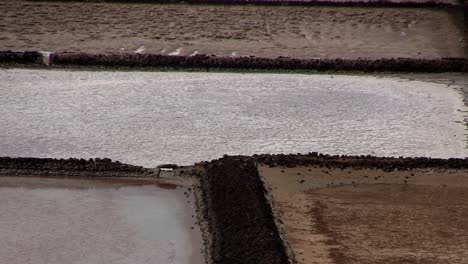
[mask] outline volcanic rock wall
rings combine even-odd
[[[316,165],[321,167],[348,168],[366,168],[381,169],[385,171],[400,170],[433,168],[436,169],[460,169],[464,170],[468,169],[468,158],[461,159],[459,158],[444,159],[428,158],[424,157],[408,158],[398,157],[400,158],[386,157],[376,157],[368,155],[355,156],[339,155],[328,155],[315,152],[312,152],[307,154],[269,154],[253,155],[253,158],[258,162],[272,167],[277,166],[292,167],[301,166]]]
[[[298,59],[282,57],[275,58],[247,57],[222,57],[202,55],[188,56],[174,56],[154,54],[100,54],[78,53],[56,53],[51,55],[51,64],[59,66],[100,66],[117,68],[122,67],[134,67],[138,68],[147,67],[165,67],[185,69],[187,68],[204,69],[224,69],[253,70],[257,69],[264,70],[292,70],[335,71],[389,72],[464,72],[468,71],[468,60],[463,58],[422,59],[404,58],[386,58],[374,60],[366,59]]]
[[[86,160],[73,158],[67,159],[32,158],[22,158],[0,157],[0,175],[7,175],[11,176],[16,175],[26,176],[30,175],[51,176],[91,176],[95,177],[100,176],[125,177],[142,177],[150,175],[152,171],[139,166],[135,166],[121,163],[107,158],[99,159],[100,158]]]
[[[263,5],[289,5],[312,6],[366,6],[371,7],[375,6],[380,7],[450,7],[457,6],[456,1],[440,0],[432,1],[434,0],[80,0],[83,2],[109,2],[132,3],[178,3],[201,4],[216,4],[231,5],[240,4]],[[81,1],[79,0],[46,0],[48,1],[55,2],[59,1],[62,2],[66,1],[73,2]],[[43,0],[32,0],[35,1],[45,1]]]
[[[128,68],[161,68],[207,70],[233,70],[302,71],[319,71],[323,72],[344,71],[373,72],[424,72],[428,73],[439,72],[468,72],[468,60],[463,58],[420,59],[408,58],[357,59],[297,59],[285,57],[271,58],[251,57],[222,57],[202,55],[188,56],[175,56],[155,54],[101,54],[79,53],[51,53],[49,60],[49,65],[59,67],[89,67]],[[0,63],[7,64],[38,64],[42,55],[37,52],[26,52],[0,51]]]
[[[266,191],[262,183],[253,159],[245,157],[224,157],[209,164],[205,175],[200,178],[205,208],[203,213],[212,237],[210,252],[211,259],[208,263],[225,264],[284,264],[289,262],[277,228],[274,221],[272,210],[265,196]]]
[[[41,64],[42,62],[42,54],[38,52],[34,51],[19,52],[9,51],[0,51],[0,63],[19,64]]]

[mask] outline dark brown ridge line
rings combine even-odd
[[[206,173],[200,177],[203,200],[206,205],[202,213],[208,224],[208,229],[212,236],[212,243],[209,249],[211,258],[207,263],[226,264],[285,264],[290,263],[282,240],[274,220],[273,211],[265,196],[267,192],[261,180],[254,159],[247,157],[225,157],[208,163]]]
[[[42,64],[42,58],[43,58],[42,54],[36,51],[23,51],[25,52],[8,50],[6,51],[0,51],[0,63],[7,64],[27,64],[38,65]]]
[[[176,56],[153,54],[121,54],[117,53],[103,54],[79,53],[65,53],[52,53],[49,58],[49,65],[56,67],[102,67],[115,69],[124,68],[134,68],[138,69],[153,68],[187,69],[204,70],[241,70],[294,71],[341,72],[351,71],[356,72],[423,72],[427,73],[442,72],[468,72],[468,60],[464,58],[447,58],[433,59],[397,58],[367,59],[363,58],[353,59],[301,59],[285,57],[271,58],[265,58],[252,56],[248,57],[220,57],[212,55]],[[41,53],[33,51],[27,52],[0,51],[0,64],[15,65],[41,65],[43,58]]]
[[[369,155],[352,156],[344,155],[331,155],[314,152],[304,154],[267,154],[253,155],[252,157],[256,162],[273,167],[279,166],[284,167],[309,166],[317,166],[331,168],[338,168],[342,169],[349,168],[354,168],[358,169],[363,168],[380,169],[386,171],[420,169],[443,169],[464,170],[468,170],[468,158],[453,158],[445,159],[425,157],[377,157]]]
[[[411,8],[459,8],[462,4],[447,3],[436,1],[407,1],[397,2],[385,0],[355,1],[332,1],[326,0],[322,1],[318,0],[182,0],[184,1],[178,0],[28,0],[34,2],[93,2],[102,3],[100,2],[109,3],[132,3],[137,4],[142,3],[165,4],[180,4],[203,5],[249,5],[272,6],[311,6],[352,7],[370,7]]]
[[[0,157],[0,175],[7,175],[12,176],[16,175],[27,176],[67,176],[100,177],[144,177],[153,175],[153,170],[144,168],[140,166],[136,166],[122,163],[106,158],[84,159],[73,158],[65,159],[39,158],[19,157]]]
[[[408,169],[422,169],[426,168],[443,169],[468,169],[468,157],[462,158],[451,158],[447,159],[426,157],[386,157],[367,155],[336,155],[324,154],[316,152],[308,152],[310,153],[284,154],[255,154],[251,156],[240,155],[232,156],[225,155],[224,157],[230,157],[241,160],[251,160],[265,165],[291,167],[292,166],[317,165],[325,167],[367,168]],[[80,171],[91,172],[106,171],[145,173],[153,169],[123,163],[106,158],[92,158],[88,159],[78,158],[59,159],[55,158],[17,157],[0,156],[0,170],[29,170],[52,171]],[[205,161],[198,164],[204,167],[209,166],[210,162]]]

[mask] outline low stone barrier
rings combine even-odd
[[[203,214],[206,219],[212,237],[209,263],[224,264],[285,264],[289,262],[286,252],[273,218],[272,210],[265,196],[266,191],[262,183],[253,159],[245,157],[224,157],[209,164],[206,173],[200,179],[203,200],[205,206]]]
[[[162,4],[166,3],[175,4],[179,3],[182,4],[210,4],[233,5],[283,5],[316,6],[348,6],[371,7],[435,7],[440,8],[459,7],[458,3],[454,1],[414,0],[403,0],[399,1],[385,0],[358,0],[354,1],[350,0],[34,0],[32,1],[71,2],[106,2],[129,3],[149,3]]]
[[[223,57],[202,55],[188,56],[176,56],[153,54],[100,54],[78,53],[55,53],[51,55],[50,64],[57,66],[92,66],[118,68],[159,68],[163,67],[179,69],[199,69],[203,70],[218,69],[247,70],[276,70],[297,71],[301,70],[312,71],[348,71],[371,72],[468,72],[468,60],[463,58],[420,59],[410,58],[356,59],[298,59],[282,57],[275,58],[247,57]]]
[[[119,54],[63,53],[20,52],[0,51],[0,64],[40,65],[58,67],[100,67],[117,69],[122,68],[150,68],[159,69],[163,68],[174,69],[189,69],[205,71],[216,70],[224,70],[247,71],[255,70],[276,71],[346,72],[422,72],[426,73],[449,72],[468,72],[468,59],[462,58],[423,59],[409,58],[355,59],[301,59],[285,57],[271,58],[253,57],[223,57],[203,55],[187,56],[175,56],[155,54]]]
[[[392,157],[377,157],[369,155],[354,156],[340,155],[328,155],[315,152],[304,154],[269,154],[253,155],[253,159],[260,163],[273,167],[277,166],[290,167],[316,165],[314,166],[341,168],[366,168],[381,169],[385,171],[416,169],[441,169],[468,170],[468,158],[461,158],[441,159],[424,157],[406,158],[400,157],[396,158]]]
[[[96,177],[101,176],[110,177],[144,177],[152,174],[152,170],[143,168],[144,167],[125,164],[105,158],[87,159],[78,159],[74,158],[66,159],[34,158],[22,158],[0,157],[0,174],[12,176],[18,175],[25,176],[89,176]]]
[[[0,63],[9,64],[36,64],[40,65],[42,63],[42,59],[43,57],[41,53],[36,51],[32,51],[18,52],[7,50],[9,51],[0,51]]]

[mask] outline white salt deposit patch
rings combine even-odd
[[[139,54],[144,52],[146,48],[143,46],[140,47],[136,50],[135,51],[136,54]]]
[[[468,153],[464,145],[463,104],[455,86],[387,77],[332,75],[200,73],[54,71],[13,69],[0,71],[0,156],[70,157],[107,157],[129,163],[149,166],[166,163],[190,164],[197,161],[218,158],[224,154],[291,153],[316,151],[332,154],[371,154],[385,156],[465,157]]]
[[[45,51],[39,51],[39,52],[42,56],[42,60],[43,64],[48,65],[46,66],[50,65],[50,57],[52,53],[53,52]]]
[[[231,57],[233,57],[237,56],[237,53],[236,52],[232,52],[231,55]]]
[[[178,55],[180,55],[182,48],[178,48],[177,50],[168,54],[169,55],[173,56]]]
[[[188,56],[194,56],[198,54],[200,52],[197,51],[195,51]]]
[[[45,51],[39,51],[43,57],[50,57],[50,56],[52,53],[53,52]]]

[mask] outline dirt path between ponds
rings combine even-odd
[[[89,3],[31,2],[15,0],[0,2],[0,50],[39,50],[101,53],[116,52],[131,53],[135,52],[177,55],[212,54],[220,56],[245,56],[270,57],[287,56],[299,58],[359,58],[403,57],[420,58],[465,57],[468,46],[466,36],[462,28],[464,18],[461,11],[427,8],[300,7],[296,6],[241,6],[175,5]]]
[[[329,169],[311,166],[288,168],[260,166],[260,172],[266,182],[274,201],[275,209],[280,216],[287,239],[299,263],[440,263],[466,263],[468,255],[465,249],[468,247],[468,225],[466,221],[468,214],[468,171],[454,170],[415,169],[407,171],[384,172],[376,169]]]

